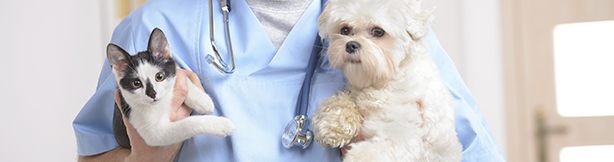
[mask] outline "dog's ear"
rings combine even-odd
[[[434,17],[431,14],[434,9],[427,11],[422,9],[422,5],[421,1],[417,0],[407,0],[406,4],[409,9],[407,15],[411,15],[412,16],[407,16],[408,20],[407,19],[406,29],[407,33],[411,36],[411,38],[415,40],[424,37],[429,32],[431,23],[432,23]]]
[[[329,27],[330,22],[329,24],[330,11],[327,9],[329,8],[325,8],[320,15],[318,19],[318,33],[321,38],[321,39],[325,39],[330,35],[330,31],[328,31],[330,26]],[[328,5],[328,2],[327,3]]]

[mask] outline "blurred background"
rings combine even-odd
[[[436,17],[433,27],[443,46],[455,63],[461,75],[477,101],[497,142],[509,162],[535,162],[614,161],[614,106],[611,102],[614,97],[614,63],[614,0],[423,0],[426,8],[436,7],[433,13]],[[146,0],[42,0],[18,1],[0,0],[0,47],[1,51],[0,68],[4,71],[0,81],[0,99],[2,106],[0,116],[0,161],[77,161],[76,144],[72,124],[73,119],[95,90],[100,70],[105,59],[105,46],[109,42],[113,29],[124,17]]]

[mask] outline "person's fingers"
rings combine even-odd
[[[422,123],[420,123],[419,128],[422,128],[424,124],[424,119],[422,110],[421,103],[417,101],[416,102],[417,107],[419,111],[420,113],[421,111],[420,116],[420,117],[422,121]]]
[[[345,155],[347,152],[347,151],[351,149],[351,145],[350,147],[349,144],[345,146],[341,148],[340,147],[341,157],[343,160]]]
[[[351,144],[355,142],[357,142],[364,141],[365,139],[365,137],[364,137],[362,129],[360,129],[358,134],[354,139],[344,146],[340,148],[341,153],[341,157],[344,157],[345,153],[352,148],[350,145]],[[361,121],[361,127],[363,123]]]
[[[199,88],[204,91],[204,89],[201,84],[200,81],[200,80],[196,74],[196,73],[193,72],[188,70],[179,69],[179,70],[184,72],[187,77],[189,78],[191,82]]]
[[[175,86],[173,92],[173,97],[171,101],[171,105],[170,120],[172,122],[180,120],[185,118],[189,116],[192,111],[192,109],[183,104],[186,98],[189,91],[188,86],[187,78],[190,77],[190,79],[193,83],[195,81],[200,82],[196,74],[190,71],[179,69],[177,69],[176,76],[176,81]],[[191,77],[196,77],[196,79],[192,79]],[[200,86],[200,83],[194,85]]]
[[[121,108],[120,100],[119,93],[117,88],[116,86],[116,90],[114,94],[115,104],[116,102],[117,106]]]
[[[186,76],[185,72],[181,70],[177,70],[176,75],[176,81],[174,87],[173,93],[173,97],[171,103],[171,107],[174,108],[178,108],[182,105],[184,101],[187,96],[189,90],[188,88]]]
[[[170,121],[173,122],[186,118],[191,115],[192,109],[187,106],[188,105],[182,104],[181,106],[175,109],[171,112]]]

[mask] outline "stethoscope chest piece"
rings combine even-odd
[[[312,139],[312,132],[304,127],[310,123],[305,115],[297,115],[293,120],[289,122],[284,131],[282,137],[282,143],[284,147],[289,148],[290,148],[296,145],[297,146],[301,147],[303,149],[307,148],[310,144]]]

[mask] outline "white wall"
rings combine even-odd
[[[104,49],[106,42],[102,42],[100,6],[98,0],[56,0],[50,1],[46,0],[10,1],[0,1],[0,54],[0,68],[2,72],[0,82],[0,101],[2,113],[0,113],[0,161],[76,161],[76,143],[72,125],[72,121],[80,109],[94,92],[99,72],[104,60]]]
[[[501,38],[500,21],[500,1],[496,0],[423,0],[427,8],[437,6],[434,12],[435,18],[433,29],[438,36],[444,48],[452,58],[465,82],[478,103],[493,134],[505,156],[507,150],[506,135],[506,126],[504,100],[504,91]]]

